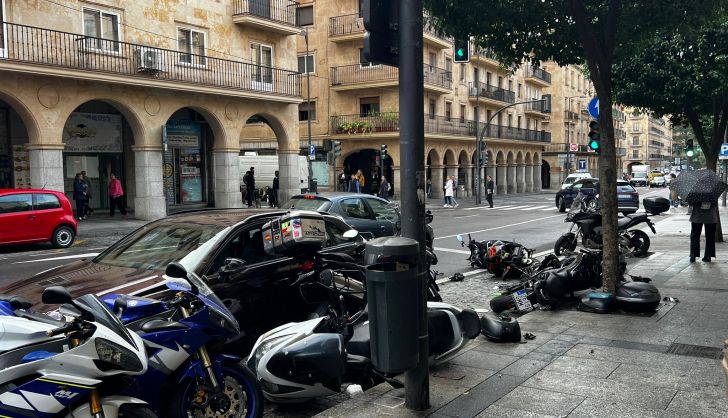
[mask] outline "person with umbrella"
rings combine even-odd
[[[712,257],[716,257],[715,246],[715,238],[716,226],[719,220],[718,207],[718,198],[728,187],[714,172],[706,169],[684,171],[674,181],[674,191],[691,205],[692,212],[690,218],[691,225],[690,244],[690,263],[694,262],[700,253],[700,236],[704,225],[705,229],[706,243],[705,253],[701,261],[710,262]]]

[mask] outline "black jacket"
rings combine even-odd
[[[690,222],[704,224],[714,224],[718,223],[718,201],[710,202],[710,209],[701,209],[701,204],[692,204],[692,212],[690,218]]]
[[[491,181],[487,181],[486,186],[486,193],[488,189],[489,191],[490,189],[491,193],[494,193],[494,184],[493,180],[489,180]]]
[[[274,177],[272,185],[272,189],[274,190],[278,190],[279,188],[279,179],[278,177]]]

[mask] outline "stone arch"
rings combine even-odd
[[[507,186],[506,193],[508,194],[517,193],[517,179],[515,161],[515,156],[513,151],[508,151],[506,159],[507,169],[506,177],[507,181]]]
[[[466,150],[463,149],[459,154],[458,159],[458,164],[461,165],[465,165],[469,164],[470,159],[468,158],[468,154]]]
[[[498,151],[496,155],[496,158],[495,163],[498,165],[504,165],[506,161],[505,162],[505,157],[503,152],[502,151]]]
[[[455,158],[455,154],[453,150],[448,148],[445,152],[444,155],[443,164],[449,166],[453,166],[457,164],[457,162]]]
[[[189,105],[179,106],[170,109],[159,118],[165,123],[177,112],[182,109],[188,108],[200,113],[208,124],[213,134],[213,141],[212,145],[213,149],[222,149],[231,148],[227,142],[226,130],[220,118],[212,111],[202,106],[190,104]],[[239,150],[239,144],[234,148]]]
[[[102,102],[111,106],[124,116],[132,131],[133,145],[141,145],[146,137],[146,124],[142,120],[132,104],[124,102],[118,99],[113,99],[100,95],[90,95],[78,98],[75,101],[67,103],[64,107],[64,111],[61,115],[61,120],[65,122],[76,109],[81,106],[90,102]],[[152,145],[161,146],[161,143]]]
[[[28,137],[29,144],[36,144],[41,142],[40,129],[38,125],[38,121],[32,111],[27,107],[23,101],[14,95],[8,92],[0,90],[0,99],[12,107],[15,112],[17,112],[25,127]]]
[[[289,144],[290,138],[285,126],[279,117],[273,114],[266,112],[260,112],[247,116],[244,120],[245,122],[240,131],[239,141],[244,140],[244,133],[246,129],[250,129],[248,122],[252,119],[262,122],[272,131],[277,143],[278,149],[292,150],[294,149],[298,152],[298,144],[293,145]]]
[[[537,165],[541,159],[538,153],[536,152],[534,152],[532,159],[533,164]]]
[[[531,155],[530,151],[525,153],[525,164],[529,165],[532,164]]]
[[[515,159],[514,154],[511,150],[507,154],[506,163],[510,165],[515,163]]]
[[[426,164],[429,166],[440,166],[443,160],[442,159],[436,148],[431,148],[427,151],[426,158]]]
[[[520,151],[518,151],[516,155],[516,164],[524,164],[524,157],[522,152]]]
[[[428,149],[426,156],[426,193],[429,198],[441,198],[443,195],[442,187],[444,183],[444,176],[443,157],[435,147]]]

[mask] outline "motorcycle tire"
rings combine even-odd
[[[566,255],[567,252],[573,252],[576,248],[576,237],[568,235],[563,235],[558,238],[554,246],[554,255],[559,256]]]
[[[648,252],[650,245],[650,240],[648,234],[641,230],[633,230],[629,232],[631,233],[630,242],[630,249],[632,249],[634,257],[639,257],[643,256]],[[633,245],[638,242],[642,245]]]
[[[498,296],[490,300],[490,305],[491,309],[494,313],[498,313],[515,308],[516,304],[512,294],[507,294],[509,295],[504,295]]]
[[[199,386],[194,379],[188,379],[179,385],[172,398],[168,416],[175,418],[186,418],[194,416],[196,412],[201,412],[203,416],[221,416],[239,418],[261,418],[263,414],[264,402],[262,391],[253,373],[246,367],[240,364],[222,364],[222,373],[225,380],[224,394],[230,404],[224,412],[214,411],[211,404],[201,411],[190,404]],[[236,406],[236,402],[240,404],[234,411],[230,409]]]
[[[121,418],[157,418],[157,416],[152,410],[147,407],[143,405],[135,404],[124,404],[119,408],[118,417]]]

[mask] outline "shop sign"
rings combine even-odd
[[[122,144],[122,122],[121,115],[109,114],[72,113],[67,120],[64,127],[62,139],[65,144],[64,152],[105,153],[119,153],[123,151]]]
[[[199,123],[191,121],[176,121],[170,120],[166,126],[167,145],[172,148],[200,148],[201,126]]]

